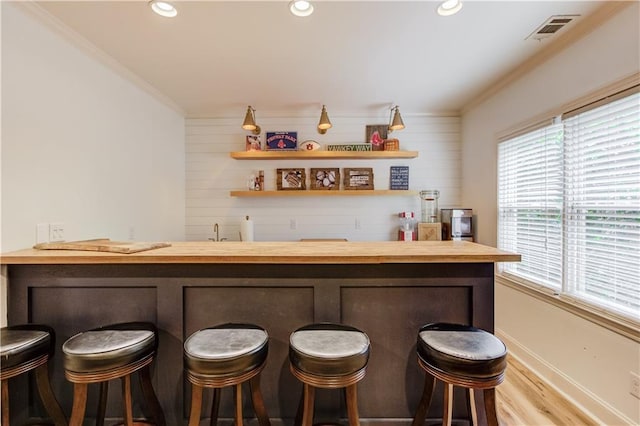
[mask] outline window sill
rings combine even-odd
[[[640,343],[640,323],[629,318],[617,315],[605,310],[576,300],[568,296],[560,295],[555,293],[550,289],[528,283],[503,274],[496,273],[496,283],[500,284],[555,306],[594,323],[632,340]]]

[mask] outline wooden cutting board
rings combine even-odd
[[[150,250],[158,248],[171,246],[171,244],[162,242],[157,243],[141,242],[124,242],[112,241],[109,239],[94,239],[68,242],[57,242],[36,244],[33,248],[37,249],[52,250],[70,250],[93,251],[107,252],[129,254]]]

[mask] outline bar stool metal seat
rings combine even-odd
[[[150,424],[165,426],[164,414],[151,383],[150,366],[156,354],[158,343],[157,329],[153,324],[145,322],[130,322],[110,325],[79,333],[67,340],[63,345],[65,377],[74,384],[74,398],[70,426],[81,426],[85,415],[88,388],[89,384],[100,383],[100,394],[96,422],[99,426],[104,423],[109,381],[118,378],[122,379],[123,421],[126,426]],[[147,406],[151,411],[154,422],[133,420],[131,388],[131,374],[138,372],[143,393]]]
[[[52,327],[38,324],[26,324],[0,328],[0,354],[1,366],[0,370],[1,390],[1,424],[10,426],[9,401],[9,379],[34,370],[37,388],[45,409],[56,426],[67,425],[67,420],[52,390],[49,379],[48,362],[55,352],[55,333]]]
[[[303,392],[295,425],[311,426],[313,422],[314,410],[315,388],[327,388],[331,389],[344,388],[347,411],[350,426],[359,426],[359,419],[357,403],[357,383],[364,378],[369,357],[370,349],[370,342],[367,335],[356,328],[347,325],[327,323],[316,323],[299,328],[290,335],[289,355],[290,361],[290,369],[294,376],[303,383]]]
[[[478,422],[473,389],[482,389],[484,394],[484,403],[488,425],[498,426],[495,401],[495,387],[503,382],[506,368],[507,349],[503,342],[492,334],[483,330],[466,325],[443,323],[433,323],[422,326],[418,334],[417,345],[418,363],[426,372],[424,391],[413,421],[413,426],[423,426],[437,379],[443,381],[445,385],[443,408],[443,425],[452,425],[453,386],[468,388],[467,402],[472,422],[476,426]]]
[[[255,413],[260,426],[271,426],[260,388],[260,374],[266,364],[269,336],[264,328],[251,324],[236,324],[228,323],[196,331],[184,341],[184,366],[187,378],[192,385],[191,408],[189,426],[199,425],[202,406],[203,388],[213,388],[213,401],[211,412],[210,425],[217,424],[221,391],[223,387],[234,386],[235,406],[235,426],[243,426],[242,401],[242,384],[248,381]]]

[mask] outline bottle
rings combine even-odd
[[[439,222],[438,200],[439,196],[439,190],[424,190],[420,192],[422,212],[421,222],[426,223],[435,223]]]
[[[401,223],[398,235],[398,241],[412,241],[417,239],[414,226],[414,212],[402,212],[398,214]]]

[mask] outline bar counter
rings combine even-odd
[[[269,357],[262,378],[262,388],[269,415],[275,424],[292,425],[302,387],[288,370],[288,337],[293,330],[308,323],[324,321],[340,322],[358,327],[370,336],[372,347],[366,376],[358,385],[359,408],[362,424],[409,425],[422,391],[424,374],[416,363],[416,332],[423,323],[442,321],[466,323],[492,332],[494,328],[494,263],[519,261],[521,256],[471,242],[310,242],[171,242],[171,246],[132,254],[83,251],[26,249],[1,255],[2,273],[8,287],[8,325],[29,322],[50,324],[57,332],[56,349],[52,371],[52,384],[66,414],[71,412],[72,386],[65,379],[60,353],[62,343],[77,332],[109,323],[128,321],[151,321],[160,329],[160,346],[154,369],[154,383],[169,425],[185,425],[189,407],[189,389],[182,375],[182,341],[199,329],[226,322],[251,322],[265,327],[270,335]],[[25,379],[12,382],[12,413],[21,419],[35,419],[42,414],[34,391]],[[316,421],[332,421],[345,415],[340,391],[318,391],[316,402]],[[116,417],[120,412],[119,385],[113,384],[107,414]],[[442,386],[438,386],[428,418],[442,416]],[[225,390],[222,398],[221,417],[233,418],[231,390]],[[459,424],[466,424],[466,409],[461,393],[455,402],[454,415]],[[95,395],[90,391],[88,414],[95,406]],[[246,416],[252,416],[251,403],[246,403]]]

